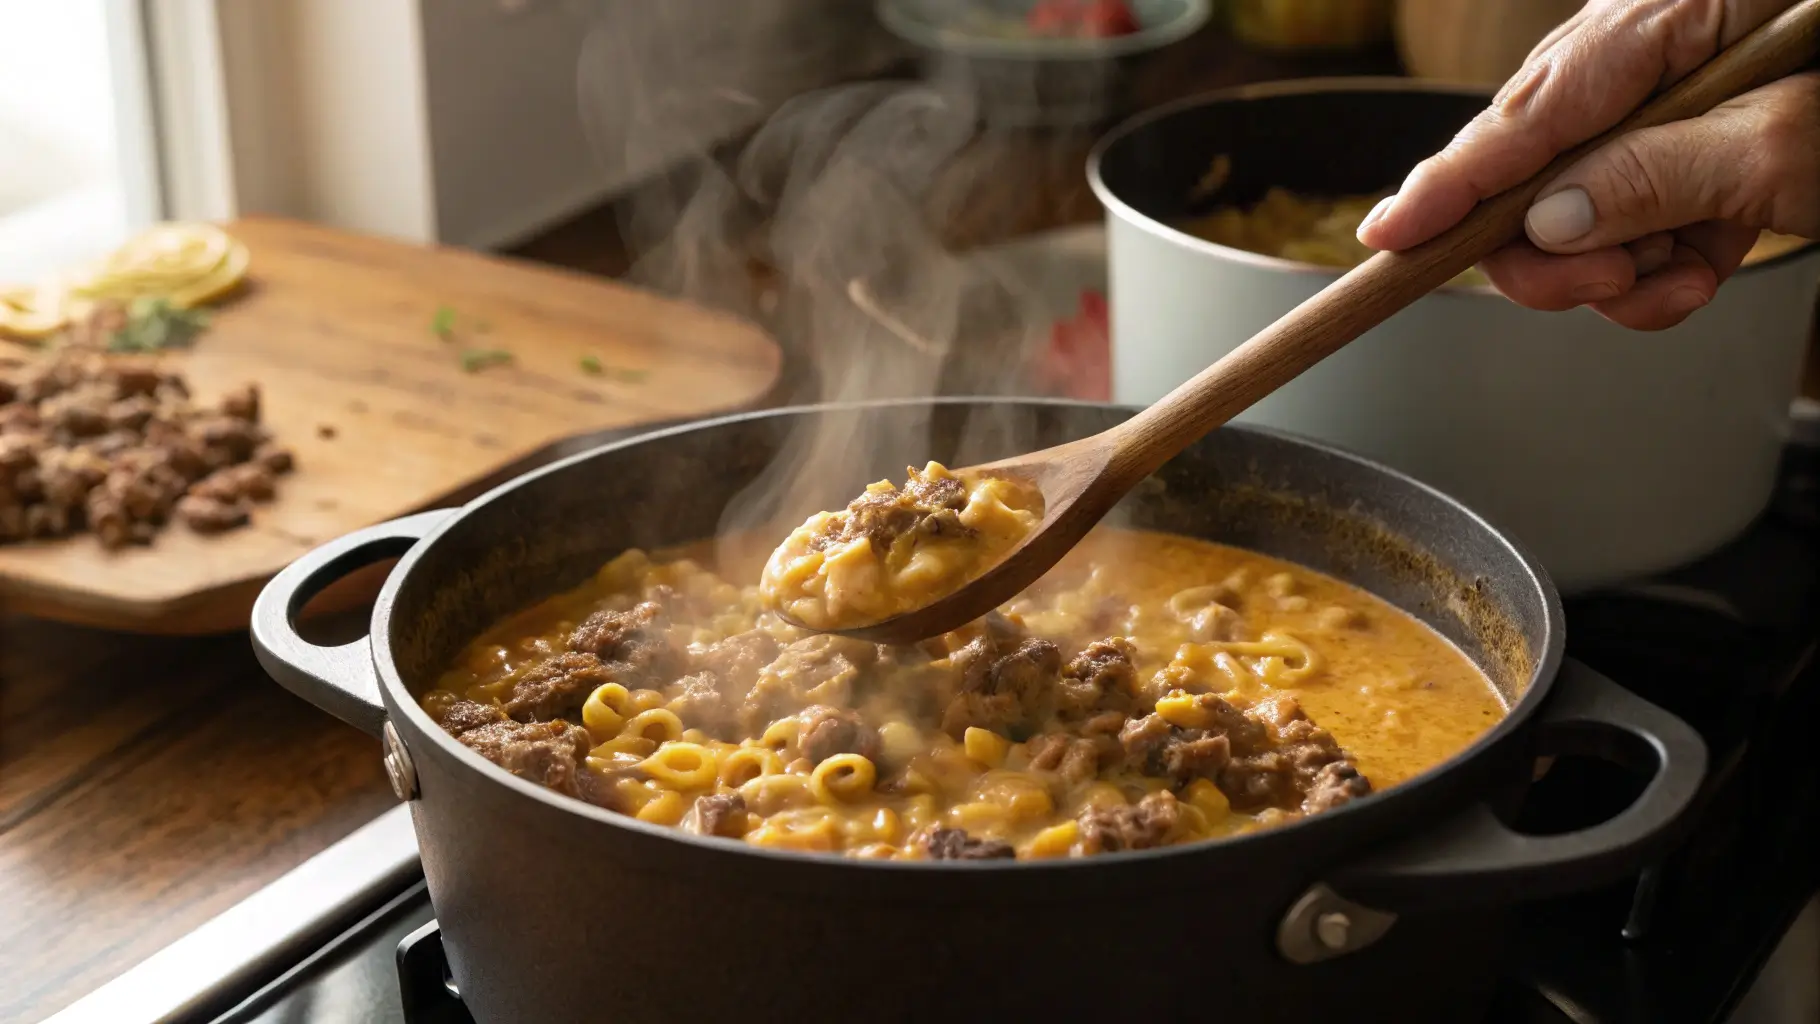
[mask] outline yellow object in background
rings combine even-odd
[[[1529,53],[1548,33],[1584,6],[1582,0],[1397,0],[1395,18],[1398,49],[1407,73],[1415,77],[1496,87],[1520,70]]]
[[[108,302],[128,306],[140,299],[160,299],[179,310],[208,303],[232,291],[244,278],[251,258],[247,247],[214,225],[199,223],[164,223],[147,230],[95,264],[43,285],[0,292],[0,334],[30,341],[45,339],[87,316],[97,306]]]
[[[0,292],[0,335],[31,341],[39,340],[56,333],[69,322],[66,294],[59,289],[48,287],[23,287]]]
[[[1249,45],[1277,50],[1318,50],[1363,48],[1390,40],[1393,28],[1394,0],[1228,0],[1230,29],[1235,38]]]
[[[171,223],[158,225],[124,245],[88,271],[79,273],[71,284],[71,294],[84,300],[129,302],[138,298],[165,298],[176,308],[189,308],[222,295],[241,281],[250,258],[245,246],[211,224]]]

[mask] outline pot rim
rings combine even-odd
[[[1421,93],[1492,99],[1495,89],[1468,82],[1380,76],[1335,76],[1271,81],[1208,91],[1159,106],[1125,120],[1095,142],[1087,160],[1087,175],[1090,188],[1110,214],[1138,229],[1190,251],[1232,262],[1267,270],[1338,280],[1348,270],[1257,253],[1215,243],[1181,230],[1136,209],[1105,182],[1102,167],[1107,154],[1122,143],[1155,124],[1193,109],[1282,96],[1360,92]],[[1809,240],[1782,253],[1738,268],[1732,276],[1753,274],[1820,251],[1820,240]],[[1435,289],[1437,293],[1503,297],[1493,285],[1447,284]]]
[[[831,853],[776,850],[646,822],[575,799],[511,774],[459,742],[431,720],[402,679],[390,651],[391,614],[402,585],[426,553],[455,526],[506,495],[607,453],[698,431],[754,420],[916,406],[1003,404],[1136,412],[1138,407],[1069,399],[947,396],[798,405],[739,413],[672,427],[599,446],[517,476],[454,510],[399,559],[376,599],[370,621],[369,645],[388,719],[405,718],[410,730],[427,736],[439,750],[489,780],[554,809],[611,827],[694,846],[703,851],[761,858],[783,867],[900,872],[994,871],[1045,872],[1134,869],[1155,861],[1216,853],[1246,844],[1252,849],[1368,813],[1392,801],[1436,786],[1447,773],[1487,754],[1527,723],[1551,692],[1565,653],[1564,613],[1559,594],[1544,569],[1517,540],[1462,503],[1431,486],[1360,455],[1284,431],[1243,424],[1228,424],[1221,429],[1276,438],[1364,466],[1455,507],[1504,546],[1529,577],[1527,585],[1542,597],[1541,651],[1524,685],[1499,721],[1455,754],[1394,786],[1328,811],[1251,833],[1111,856],[1048,858],[1036,860],[864,860]]]

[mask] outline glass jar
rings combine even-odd
[[[1394,0],[1227,0],[1230,30],[1239,41],[1255,47],[1288,51],[1311,50],[1360,49],[1388,41],[1393,34]]]

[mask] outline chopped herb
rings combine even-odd
[[[462,353],[461,357],[463,369],[469,372],[474,372],[489,366],[513,362],[513,356],[509,351],[496,350],[467,350]]]
[[[585,373],[596,376],[603,376],[626,383],[637,383],[642,381],[649,375],[649,371],[645,369],[624,368],[605,365],[597,356],[592,354],[581,357],[580,366]]]
[[[433,316],[431,323],[431,332],[444,341],[451,340],[455,328],[456,312],[451,306],[443,305],[438,307]]]
[[[109,340],[109,350],[117,352],[149,352],[163,349],[187,347],[209,325],[208,313],[198,309],[181,309],[173,306],[164,298],[136,299],[130,307],[126,322]]]

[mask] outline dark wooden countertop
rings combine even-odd
[[[0,979],[0,1021],[38,1021],[125,970],[376,816],[395,801],[380,768],[379,744],[282,691],[258,667],[245,634],[203,639],[132,637],[15,618],[0,619]]]
[[[283,692],[258,668],[245,634],[205,639],[148,638],[110,634],[18,618],[0,618],[0,979],[0,1021],[38,1021],[117,975],[376,816],[394,801],[382,774],[378,743]],[[949,233],[956,243],[970,244],[1098,217],[1080,170],[1094,131],[989,135],[960,159],[993,163],[998,187],[964,198],[972,224]],[[1145,104],[1240,82],[1300,75],[1381,71],[1395,66],[1388,53],[1294,62],[1245,52],[1210,32],[1142,71],[1134,85]],[[520,248],[519,254],[596,272],[619,273],[626,265],[607,210]]]

